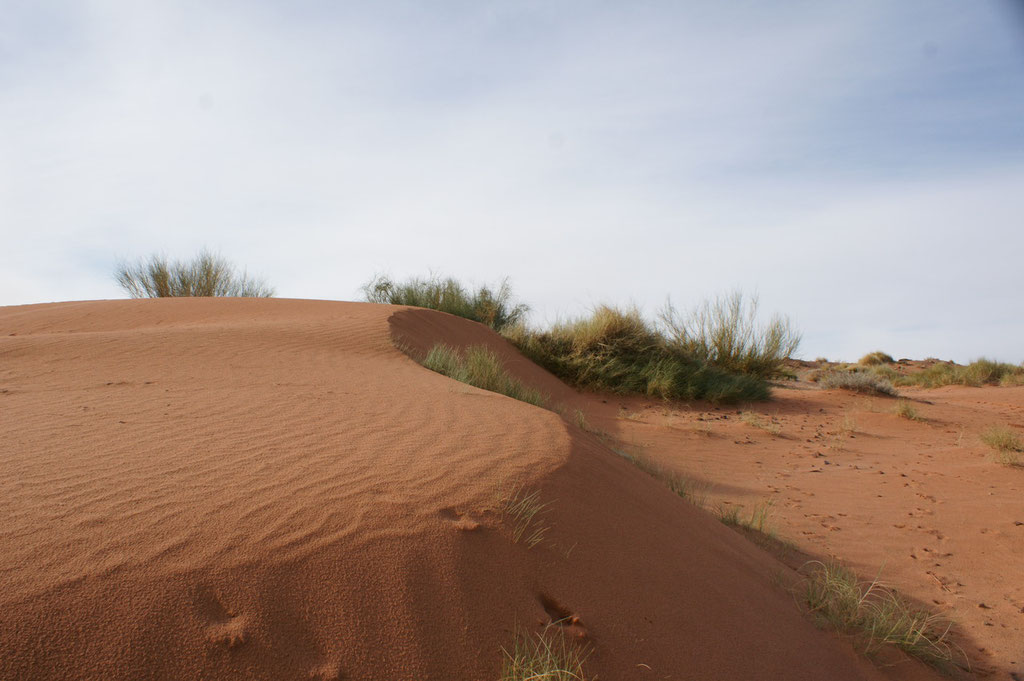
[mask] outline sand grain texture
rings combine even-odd
[[[516,626],[534,631],[567,613],[579,618],[572,632],[594,649],[587,670],[603,679],[875,679],[883,676],[836,637],[816,630],[772,579],[777,562],[550,412],[463,385],[424,369],[393,347],[393,326],[425,343],[436,337],[504,343],[478,325],[444,315],[366,304],[268,299],[169,299],[70,303],[0,308],[0,410],[4,445],[0,476],[0,679],[94,679],[498,679],[502,654]],[[514,543],[497,510],[499,494],[516,483],[539,491],[549,506],[547,539],[532,549]],[[893,678],[930,678],[930,672],[910,662],[886,673]],[[568,390],[527,367],[548,393]]]

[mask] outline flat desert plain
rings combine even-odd
[[[869,661],[852,638],[821,629],[799,603],[799,561],[839,558],[870,580],[875,574],[910,597],[940,609],[957,622],[957,641],[973,668],[955,675],[1015,679],[1024,674],[1024,525],[1024,472],[990,462],[977,433],[992,422],[1022,426],[1024,388],[905,390],[924,420],[908,421],[890,413],[893,401],[825,391],[803,381],[776,390],[774,401],[735,408],[577,393],[527,360],[488,328],[443,313],[391,306],[321,301],[213,298],[78,302],[0,308],[0,627],[0,679],[320,679],[500,679],[504,652],[520,636],[546,630],[587,652],[587,678],[608,681],[654,679],[940,679],[938,672],[897,652]],[[549,396],[565,416],[462,384],[427,370],[396,348],[396,341],[414,355],[438,342],[491,347],[512,374]],[[721,509],[766,507],[777,541],[769,546],[720,522]],[[688,502],[622,455],[641,456],[694,482],[702,504]],[[523,528],[507,502],[518,495],[544,504]]]

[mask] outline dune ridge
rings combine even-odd
[[[457,383],[424,369],[393,346],[393,332],[414,343],[479,341],[499,350],[535,387],[571,402],[574,393],[518,355],[485,327],[440,313],[369,304],[271,299],[165,299],[66,303],[0,308],[0,406],[6,451],[0,473],[0,679],[497,679],[502,655],[516,628],[537,629],[568,613],[579,619],[571,632],[593,648],[587,669],[601,678],[876,679],[884,676],[839,639],[816,629],[771,578],[779,564],[551,412]],[[550,505],[547,540],[533,549],[512,542],[498,511],[500,495],[511,484],[537,490]],[[889,677],[931,679],[931,672],[910,661]]]

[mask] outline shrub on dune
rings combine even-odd
[[[666,329],[667,340],[673,348],[688,356],[704,361],[723,370],[767,378],[779,375],[782,371],[783,361],[793,355],[799,346],[801,336],[785,317],[776,315],[765,325],[758,325],[758,301],[756,297],[746,300],[739,291],[704,302],[686,317],[682,315],[668,302],[658,317]]]
[[[468,289],[455,279],[432,277],[426,279],[413,278],[401,283],[383,275],[378,275],[362,287],[365,298],[368,302],[421,307],[442,311],[485,324],[498,331],[523,321],[529,309],[527,305],[516,302],[508,279],[503,279],[496,288],[481,286],[474,291]]]
[[[259,279],[249,277],[244,271],[240,273],[223,257],[203,250],[191,261],[169,261],[164,255],[153,255],[148,260],[119,264],[115,271],[115,280],[133,298],[184,297],[273,297],[274,289]]]
[[[527,356],[559,377],[581,388],[628,394],[643,394],[670,399],[704,399],[716,402],[756,401],[767,399],[769,392],[766,382],[757,376],[730,373],[686,354],[682,349],[669,343],[635,308],[625,310],[602,304],[588,316],[557,324],[547,331],[533,331],[519,325],[505,334]]]
[[[826,389],[842,389],[861,393],[894,396],[898,394],[890,381],[867,372],[855,371],[831,371],[821,376],[818,381],[821,386]]]
[[[983,358],[964,366],[951,363],[941,363],[935,364],[919,372],[901,377],[897,383],[901,385],[917,385],[929,388],[940,387],[946,385],[962,385],[978,387],[984,385],[1024,385],[1024,365],[1016,365],[994,361]]]
[[[875,351],[860,358],[858,364],[870,366],[885,364],[891,364],[895,361],[891,355],[881,351]]]
[[[648,322],[637,309],[600,305],[590,314],[543,329],[529,329],[524,322],[528,307],[515,301],[507,278],[495,289],[483,287],[473,291],[452,278],[414,278],[401,283],[385,276],[377,276],[362,288],[366,301],[436,309],[486,324],[501,333],[532,360],[578,388],[683,400],[704,399],[715,402],[759,401],[770,397],[766,379],[782,372],[782,362],[797,348],[800,338],[785,319],[777,317],[764,327],[756,326],[757,300],[746,303],[739,293],[705,305],[686,321],[669,305],[661,315],[662,327]]]

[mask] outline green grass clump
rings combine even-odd
[[[1016,432],[1005,426],[991,426],[981,433],[981,440],[994,450],[995,460],[1005,465],[1018,466],[1022,465],[1019,454],[1024,452],[1024,444]]]
[[[875,351],[860,358],[858,362],[859,364],[869,366],[885,364],[891,364],[895,362],[892,356],[882,351]]]
[[[818,382],[824,389],[843,389],[861,393],[894,396],[898,394],[890,381],[867,372],[855,371],[830,371],[820,376]]]
[[[955,646],[950,640],[951,623],[936,613],[914,608],[894,591],[883,586],[878,581],[862,582],[848,569],[837,564],[814,561],[808,564],[811,569],[808,577],[804,598],[812,613],[839,631],[856,635],[862,639],[866,654],[875,651],[882,645],[891,644],[918,658],[941,667],[954,661]]]
[[[379,275],[362,287],[367,302],[414,306],[438,310],[485,324],[498,331],[522,322],[529,310],[527,305],[516,302],[509,281],[504,278],[496,288],[481,286],[474,291],[468,289],[455,279],[435,277],[425,279],[413,278],[403,282],[397,282],[387,276]]]
[[[978,387],[984,385],[1024,385],[1024,365],[1016,365],[989,360],[983,358],[964,366],[951,363],[941,363],[935,364],[919,372],[900,377],[897,382],[898,385],[916,385],[932,388],[948,385],[962,385]]]
[[[527,387],[506,372],[495,354],[484,346],[471,346],[463,352],[443,344],[437,344],[429,352],[421,363],[427,368],[464,383],[486,390],[502,394],[541,407],[546,407],[546,399],[539,391]]]
[[[923,419],[912,404],[907,400],[902,400],[901,398],[894,409],[894,413],[898,416],[909,420],[920,421]]]
[[[188,297],[273,297],[274,289],[259,279],[250,278],[244,271],[240,273],[223,257],[204,250],[190,261],[169,261],[164,255],[155,255],[135,263],[120,263],[115,270],[115,281],[133,298]]]
[[[756,297],[746,300],[739,291],[704,302],[687,316],[682,315],[668,302],[658,316],[666,331],[666,337],[672,349],[726,371],[767,378],[779,375],[783,372],[783,361],[794,354],[800,344],[801,336],[786,318],[778,315],[762,326],[758,324],[758,301]]]
[[[518,633],[511,650],[502,648],[504,656],[501,681],[585,681],[583,666],[588,656],[588,649],[580,647],[565,636],[559,629],[558,622],[547,627],[543,632],[532,635],[525,633]]]
[[[580,388],[627,394],[642,394],[670,399],[704,399],[715,402],[761,401],[769,397],[768,385],[761,377],[731,373],[692,356],[668,340],[646,321],[636,309],[624,310],[602,304],[588,316],[557,324],[545,331],[533,331],[521,326],[508,330],[505,335],[528,357],[564,380]]]

